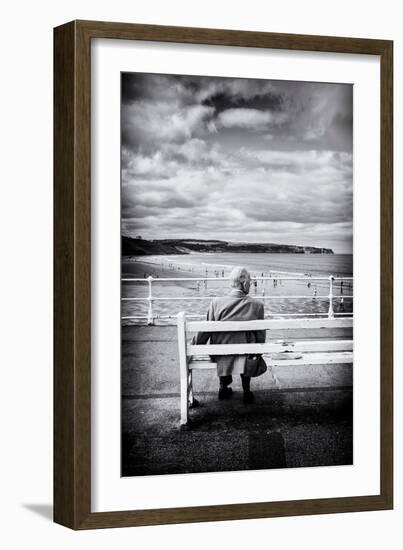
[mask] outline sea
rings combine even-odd
[[[260,273],[269,271],[286,274],[294,273],[309,275],[307,274],[326,276],[334,275],[336,277],[349,276],[353,275],[353,254],[308,254],[232,253],[201,253],[199,254],[160,256],[149,256],[150,260],[164,258],[166,262],[172,262],[183,265],[211,268],[226,268],[231,269],[235,266],[241,265],[246,267],[252,272]]]

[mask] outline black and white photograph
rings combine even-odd
[[[121,73],[121,476],[134,476],[353,465],[353,448],[353,88],[352,84],[126,72]]]

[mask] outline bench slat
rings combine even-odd
[[[232,355],[257,354],[290,351],[311,352],[340,351],[353,351],[353,340],[335,340],[325,341],[321,341],[296,341],[285,344],[281,343],[274,343],[270,342],[261,344],[220,344],[212,345],[208,344],[202,345],[187,345],[187,356],[213,355]]]
[[[353,363],[353,352],[336,352],[331,354],[311,353],[306,353],[299,359],[279,360],[278,358],[274,359],[267,359],[267,364],[272,367],[304,366],[322,365],[351,364]]]
[[[213,369],[217,367],[217,363],[207,360],[196,361],[198,360],[194,361],[191,361],[188,366],[189,369],[198,369],[202,370],[209,369]]]
[[[353,353],[349,352],[338,352],[329,354],[315,353],[306,353],[299,359],[271,359],[265,356],[264,358],[268,366],[273,367],[302,366],[324,365],[347,364],[353,363]],[[205,370],[217,368],[217,364],[207,360],[202,361],[191,361],[189,364],[189,369]]]
[[[314,319],[271,319],[247,321],[194,321],[186,322],[186,331],[193,332],[227,332],[240,331],[263,330],[270,330],[309,329],[316,329],[349,328],[353,327],[353,317],[347,318],[338,318],[330,319],[326,318]]]

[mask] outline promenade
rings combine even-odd
[[[252,382],[256,402],[251,405],[243,405],[239,377],[234,377],[232,398],[227,401],[217,401],[217,378],[214,371],[194,372],[195,397],[200,401],[200,407],[191,410],[192,428],[184,432],[179,426],[179,375],[176,328],[171,326],[123,326],[122,331],[122,475],[147,475],[277,468],[286,468],[352,464],[352,365],[328,365],[309,367],[278,367]],[[339,329],[333,337],[343,338],[345,329]]]

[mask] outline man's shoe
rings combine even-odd
[[[254,394],[249,390],[244,392],[243,399],[244,404],[249,404],[253,403],[254,399]]]
[[[232,388],[228,387],[223,387],[219,389],[218,398],[220,400],[229,399],[232,395],[233,391]]]

